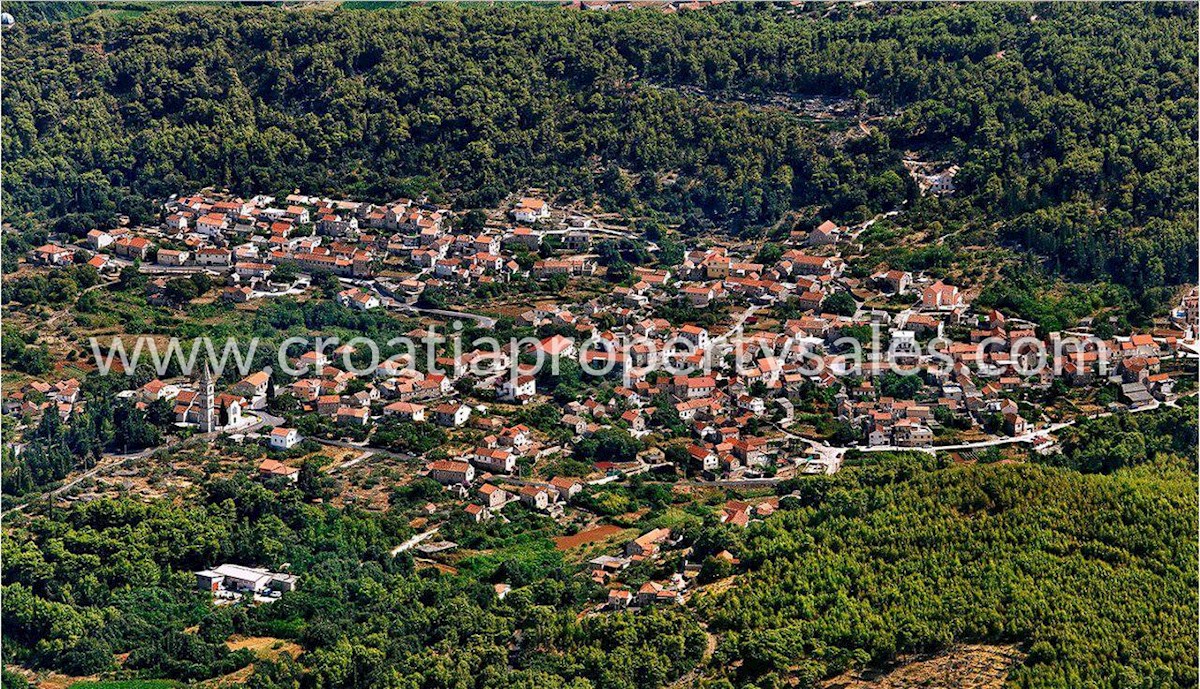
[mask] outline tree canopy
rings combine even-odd
[[[40,219],[77,234],[127,213],[136,223],[157,213],[151,200],[201,184],[223,185],[246,195],[293,188],[382,199],[427,192],[470,206],[496,203],[512,189],[531,184],[607,205],[719,223],[734,230],[771,224],[791,209],[809,207],[847,221],[908,201],[967,219],[1045,257],[1048,265],[1074,279],[1110,278],[1139,292],[1184,282],[1195,275],[1196,11],[1189,5],[1038,6],[1016,4],[838,7],[793,16],[762,4],[670,14],[651,12],[583,13],[548,7],[439,5],[379,11],[304,12],[272,7],[188,7],[150,11],[132,20],[97,14],[65,22],[21,21],[6,34],[6,105],[3,116],[7,218],[31,229]],[[950,200],[918,199],[901,161],[906,151],[959,164],[958,195]],[[850,99],[870,126],[864,135],[849,117],[815,122],[785,107],[762,106],[757,99],[792,95]]]

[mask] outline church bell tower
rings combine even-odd
[[[203,374],[199,384],[199,425],[201,432],[208,433],[214,431],[216,427],[215,406],[215,386],[207,360],[204,366]]]

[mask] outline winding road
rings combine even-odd
[[[487,329],[493,329],[496,325],[497,319],[487,316],[466,312],[442,309],[438,309],[419,307],[412,305],[400,306],[398,310],[404,310],[433,315],[448,319],[461,319],[474,321],[481,327]]]
[[[87,479],[106,474],[120,466],[128,460],[145,458],[161,450],[170,450],[185,442],[199,437],[210,440],[227,431],[223,430],[206,434],[195,434],[185,438],[178,438],[165,444],[131,453],[117,454],[105,454],[95,466],[67,479],[61,485],[32,496],[22,496],[20,504],[0,510],[0,521],[9,514],[21,512],[31,504],[60,495],[72,489]],[[266,426],[277,426],[283,423],[284,419],[263,410],[253,412],[258,420],[241,428],[233,429],[233,433],[250,433]]]

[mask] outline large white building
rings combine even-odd
[[[231,564],[223,564],[211,570],[203,570],[196,572],[198,588],[213,592],[221,590],[234,591],[261,591],[267,589],[286,591],[295,590],[298,576],[273,572],[263,569]]]

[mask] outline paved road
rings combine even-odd
[[[58,310],[42,323],[40,330],[44,332],[49,330],[53,326],[63,317],[70,313],[70,310]],[[82,290],[79,294],[80,298],[84,294],[90,292],[117,284],[119,280],[111,280],[98,283]]]
[[[479,314],[450,310],[419,307],[410,305],[400,306],[398,310],[429,314],[449,319],[462,319],[474,321],[481,327],[487,329],[493,329],[496,325],[497,319]]]
[[[6,508],[0,518],[8,514],[22,511],[30,504],[65,493],[89,478],[103,475],[116,469],[127,460],[144,458],[160,450],[171,450],[186,440],[192,440],[199,437],[211,441],[226,430],[206,434],[195,434],[186,439],[180,439],[155,447],[128,454],[112,454],[104,455],[99,463],[90,469],[70,478],[59,486],[43,492],[38,495],[21,498],[23,502],[10,508]],[[237,434],[247,434],[254,433],[267,426],[281,426],[287,421],[282,417],[274,415],[264,410],[257,410],[252,413],[258,418],[254,422],[243,427],[228,431]],[[313,438],[323,444],[362,450],[377,454],[382,454],[404,460],[411,460],[413,456],[377,448],[340,441],[334,441]]]
[[[807,443],[813,451],[817,453],[820,462],[826,466],[826,473],[835,473],[840,469],[845,453],[852,448],[833,446],[791,432],[779,426],[774,426],[788,438]]]
[[[780,477],[768,477],[766,478],[755,478],[707,480],[688,480],[676,482],[677,484],[695,486],[713,486],[729,488],[751,488],[772,487],[787,479]]]
[[[374,453],[370,451],[364,451],[355,457],[340,464],[333,468],[327,473],[333,473],[337,470],[351,468],[374,456]]]
[[[359,450],[378,455],[382,455],[405,461],[410,461],[416,458],[414,455],[393,451],[383,448],[372,446],[365,443],[360,443],[338,440],[333,440],[313,437],[312,440],[324,445],[349,449]]]
[[[126,454],[116,454],[104,455],[95,466],[71,478],[59,486],[35,496],[23,496],[19,498],[23,503],[4,509],[0,516],[1,520],[11,514],[20,512],[30,505],[56,496],[68,491],[87,479],[101,475],[115,469],[129,459],[139,459],[148,456],[161,448],[157,447]]]
[[[148,275],[187,275],[206,272],[214,276],[219,276],[228,270],[229,266],[201,266],[197,265],[175,266],[166,266],[154,264],[141,264],[138,269],[140,273]]]
[[[440,528],[436,527],[428,531],[415,535],[401,544],[392,549],[389,553],[393,556],[410,549],[437,533]]]
[[[43,492],[38,495],[22,497],[22,503],[3,510],[0,520],[9,514],[23,511],[28,505],[63,494],[88,479],[108,473],[131,459],[142,459],[160,450],[170,450],[184,442],[198,437],[210,440],[218,436],[222,431],[205,434],[195,434],[186,439],[178,439],[165,444],[131,453],[103,455],[100,461],[93,467],[67,480],[59,486]],[[251,433],[267,425],[276,426],[281,425],[285,420],[281,417],[275,416],[265,411],[254,411],[254,415],[258,417],[255,422],[231,432],[238,433]]]
[[[724,333],[711,339],[709,345],[707,352],[707,356],[711,358],[714,354],[718,356],[722,357],[728,352],[724,351],[727,344],[732,351],[732,345],[729,345],[728,340],[731,336],[740,336],[742,332],[742,328],[746,320],[755,312],[764,306],[761,305],[750,305],[735,319],[731,327]]]
[[[895,210],[881,213],[851,229],[849,233],[849,239],[852,241],[856,240],[864,232],[880,220],[887,217],[895,217],[902,214],[902,210]],[[839,259],[841,256],[840,249],[837,253]]]
[[[1039,437],[1051,435],[1076,424],[1082,418],[1101,418],[1120,413],[1141,413],[1165,407],[1178,407],[1178,399],[1163,403],[1155,403],[1141,408],[1116,412],[1110,411],[1092,415],[1075,417],[1067,421],[1048,425],[1018,436],[1004,437],[969,443],[928,447],[907,447],[888,445],[869,447],[842,447],[826,445],[815,440],[790,432],[783,428],[776,426],[786,437],[808,443],[827,467],[827,473],[835,473],[840,468],[846,452],[853,449],[865,452],[892,452],[917,451],[933,454],[939,451],[957,451],[970,450],[1021,443],[1032,443]],[[1200,391],[1194,391],[1179,398],[1180,399],[1200,394]],[[728,485],[720,482],[702,482],[707,484]]]
[[[659,251],[659,246],[633,230],[606,225],[604,226],[595,226],[588,228],[559,228],[542,232],[542,236],[553,235],[565,235],[569,233],[581,232],[593,236],[598,235],[602,238],[621,238],[642,242],[646,247],[648,251],[655,252]]]
[[[1004,437],[968,443],[927,447],[904,447],[888,445],[854,448],[865,452],[896,451],[923,451],[931,454],[937,451],[955,451],[970,450],[1021,443],[1032,443],[1036,438],[1052,434],[1074,425],[1083,418],[1103,418],[1119,413],[1141,413],[1167,407],[1178,407],[1177,399],[1164,403],[1155,403],[1135,409],[1127,409],[1116,412],[1108,411],[1096,414],[1075,417],[1067,421],[1048,425],[1018,436]],[[1179,398],[1190,397],[1198,393],[1192,392]]]
[[[1034,438],[1053,433],[1075,424],[1077,419],[1049,425],[1019,436],[999,438],[964,444],[929,447],[878,446],[874,447],[843,447],[827,445],[816,440],[790,432],[783,428],[776,426],[786,437],[807,443],[817,454],[821,463],[825,465],[827,474],[836,473],[841,467],[845,454],[851,449],[867,452],[886,452],[917,451],[934,454],[938,451],[959,451],[1011,444],[1032,442]],[[683,485],[735,488],[756,488],[773,486],[791,477],[772,477],[766,478],[721,479],[712,481],[695,479],[678,482]],[[1163,404],[1150,405],[1128,412],[1137,413],[1153,410],[1165,406],[1177,406],[1176,401]],[[1118,412],[1105,412],[1088,418],[1099,418],[1112,415]],[[1199,391],[1186,396],[1196,395]]]

